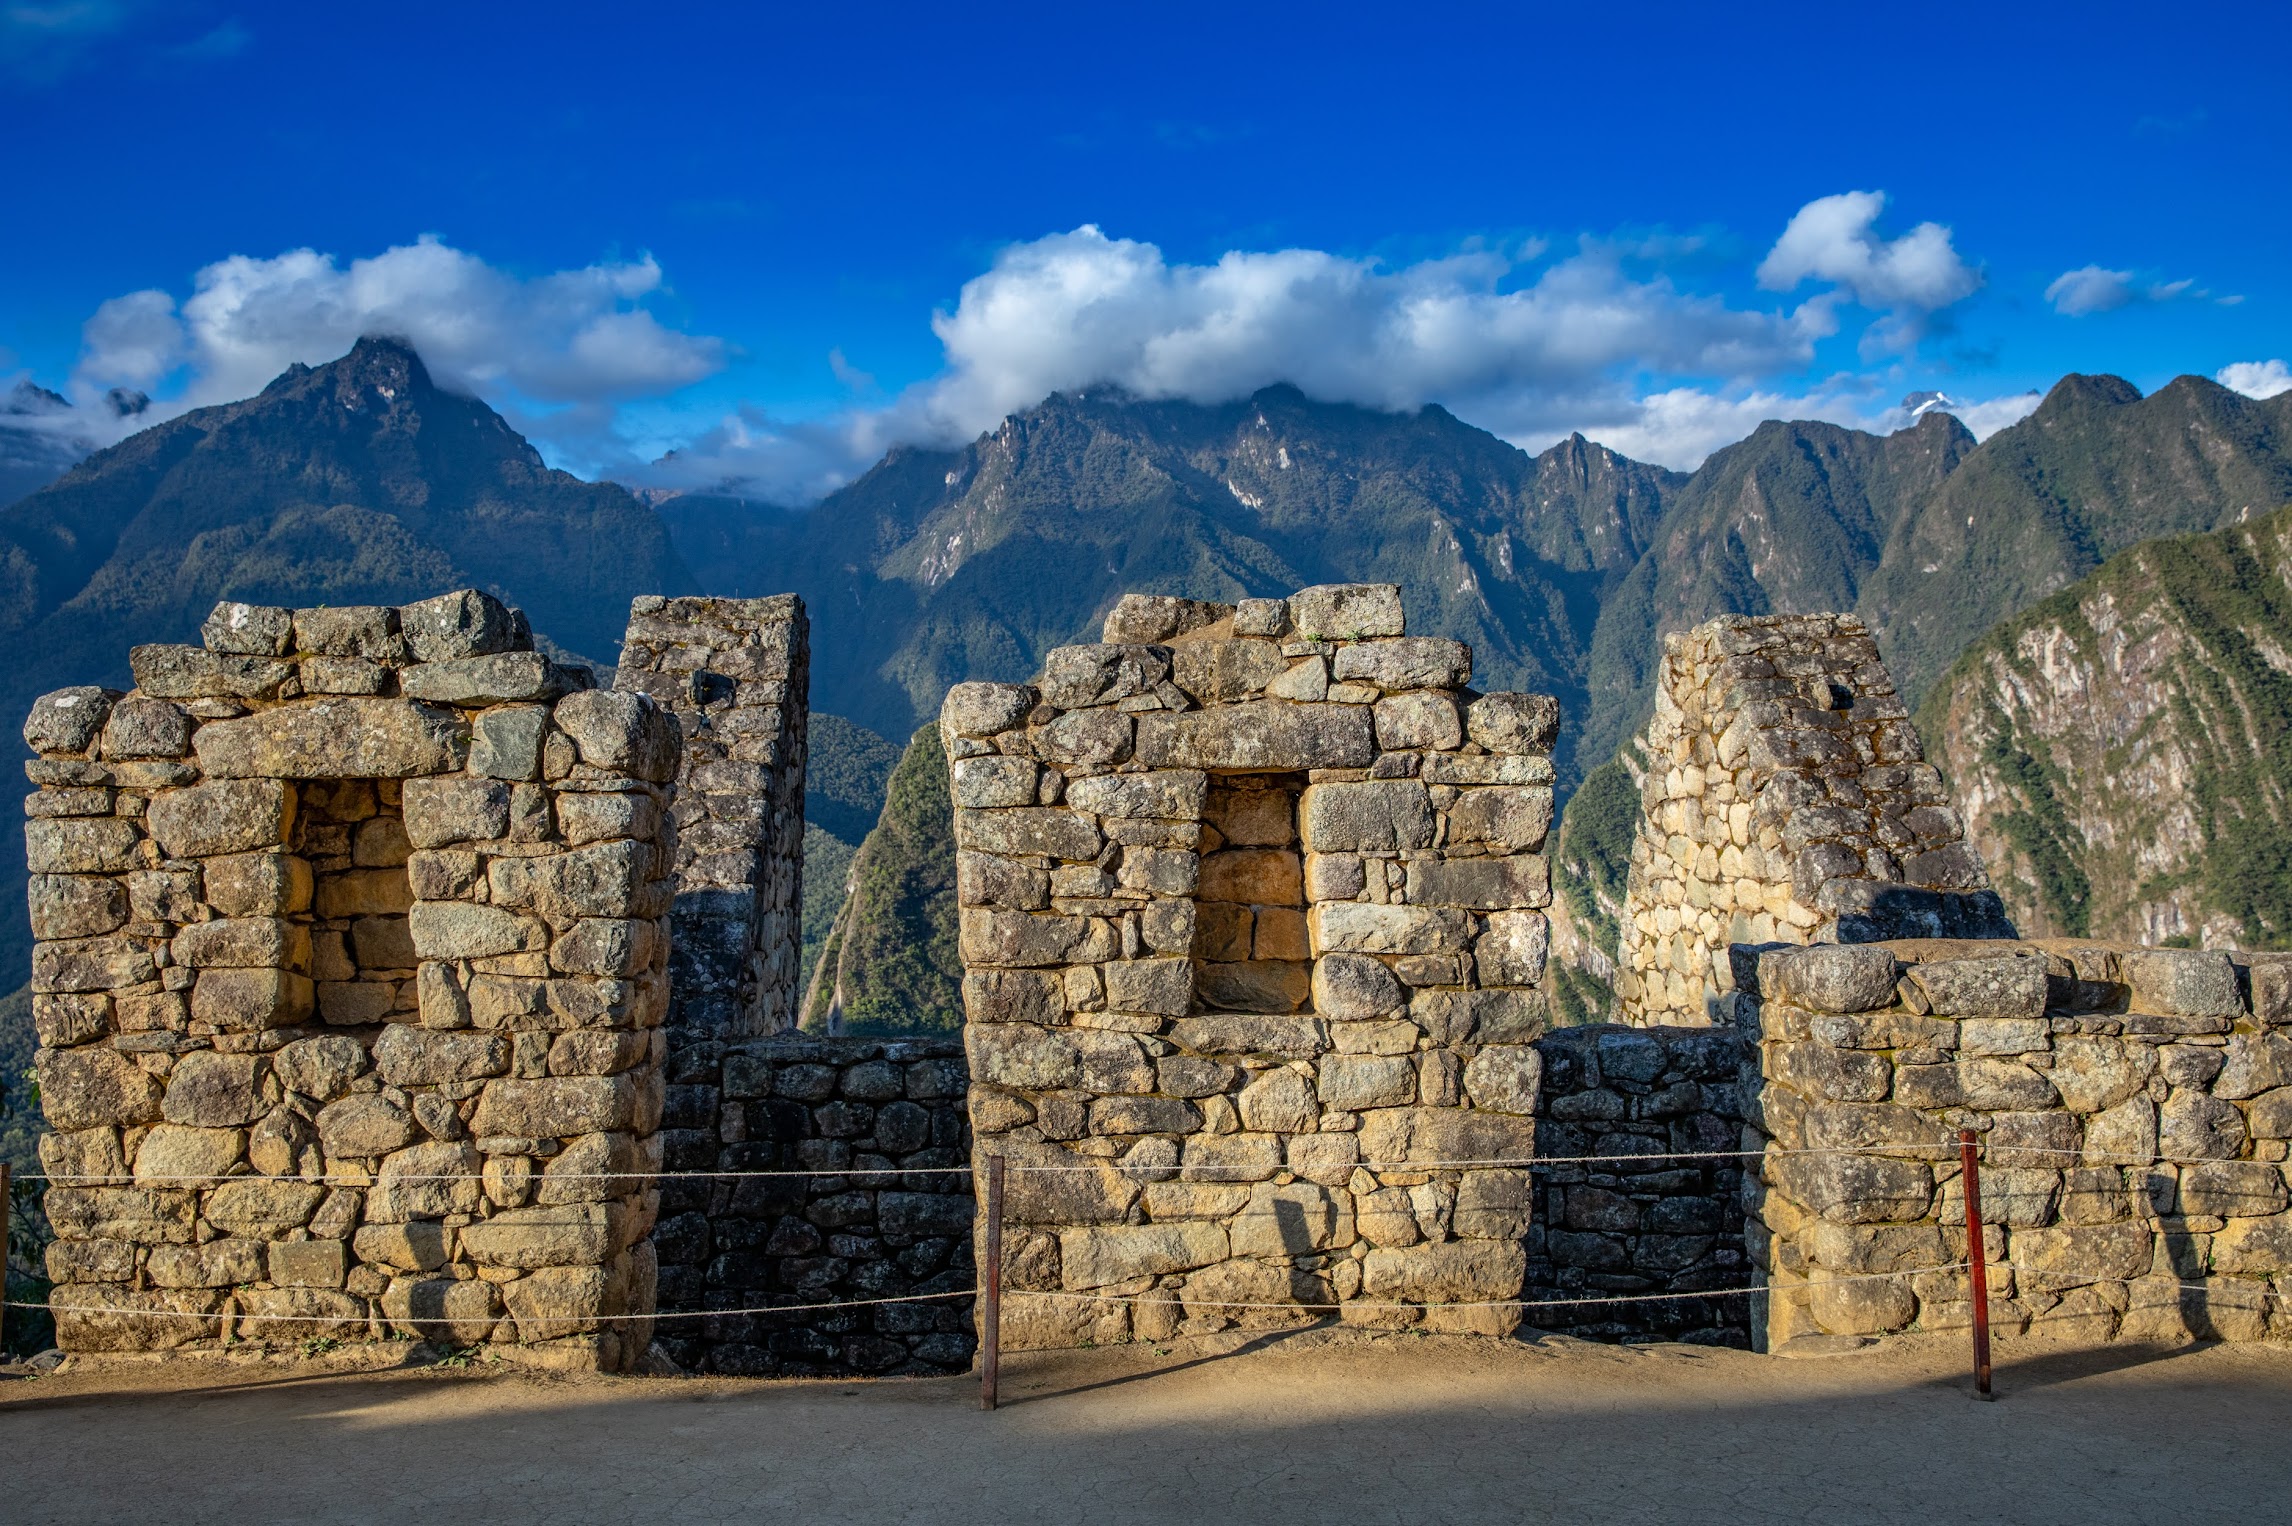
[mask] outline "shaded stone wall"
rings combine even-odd
[[[800,598],[783,595],[758,599],[646,596],[634,600],[615,682],[618,689],[644,693],[679,719],[684,733],[676,802],[676,900],[672,918],[670,1045],[779,1032],[796,1024],[801,930],[803,811],[808,709],[808,621]]]
[[[689,1045],[672,1056],[664,1135],[669,1170],[727,1174],[666,1180],[657,1235],[661,1310],[750,1309],[875,1299],[966,1289],[974,1286],[969,1131],[963,1103],[968,1076],[959,1039],[882,1041],[786,1037]],[[749,1375],[901,1374],[965,1370],[976,1347],[970,1299],[660,1321],[657,1336],[669,1355],[690,1370]]]
[[[2012,937],[2013,931],[1974,851],[1863,623],[1854,615],[1731,616],[1665,638],[1652,720],[1645,735],[1644,816],[1632,850],[1616,987],[1624,1022],[1703,1024],[1727,1020],[1733,980],[1728,950],[1732,944],[1850,942],[1917,936]]]
[[[1889,943],[1743,952],[1746,1027],[1757,1043],[1761,1074],[1755,1116],[1767,1149],[1752,1196],[1751,1255],[1775,1293],[1758,1307],[1770,1348],[1800,1335],[1863,1336],[1966,1326],[1971,1298],[1962,1266],[1910,1276],[1841,1280],[1958,1263],[1966,1251],[1957,1130],[1979,1133],[1993,1321],[2005,1333],[2034,1327],[2096,1339],[2292,1338],[2292,1221],[2285,1178],[2292,1127],[2292,956],[2127,948],[2070,940]]]
[[[1742,1149],[1744,1047],[1733,1028],[1634,1028],[1599,1025],[1554,1032],[1536,1042],[1542,1068],[1538,1111],[1535,1222],[1526,1232],[1529,1301],[1684,1293],[1745,1287],[1751,1278],[1744,1242],[1744,1163],[1739,1155],[1677,1158]],[[1697,1297],[1643,1302],[1562,1304],[1528,1311],[1527,1322],[1538,1328],[1601,1340],[1667,1340],[1738,1346],[1750,1344],[1749,1299]]]
[[[200,647],[138,646],[131,694],[81,687],[42,697],[24,725],[36,790],[27,803],[38,1054],[59,1342],[74,1352],[410,1334],[530,1362],[621,1368],[644,1350],[653,1300],[651,1173],[657,1169],[677,726],[643,696],[585,691],[586,676],[535,654],[522,614],[465,591],[399,608],[216,607]]]
[[[1005,1332],[1012,1347],[1065,1345],[1316,1317],[1221,1304],[1368,1303],[1348,1319],[1452,1329],[1511,1329],[1516,1310],[1441,1307],[1519,1296],[1526,1272],[1527,1174],[1501,1164],[1532,1153],[1550,882],[1541,849],[1551,814],[1553,701],[1470,691],[1470,652],[1449,639],[1407,636],[1396,588],[1344,584],[1230,606],[1132,596],[1109,615],[1104,643],[1055,649],[1036,685],[958,684],[941,712],[955,802],[975,1161],[1001,1154],[1011,1163]]]

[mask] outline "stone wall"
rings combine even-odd
[[[955,802],[975,1161],[999,1154],[1011,1164],[1005,1341],[1018,1349],[1314,1317],[1223,1305],[1340,1303],[1364,1323],[1509,1330],[1517,1310],[1441,1306],[1518,1298],[1525,1276],[1529,1178],[1504,1164],[1532,1153],[1550,883],[1542,848],[1552,806],[1549,748],[1558,715],[1548,697],[1471,692],[1469,651],[1452,640],[1407,636],[1396,588],[1345,584],[1229,606],[1132,596],[1108,617],[1104,643],[1053,650],[1036,685],[958,684],[941,712]]]
[[[136,647],[132,693],[76,688],[42,697],[24,726],[36,791],[27,799],[38,1055],[59,1342],[74,1352],[406,1334],[534,1362],[620,1368],[644,1350],[653,1300],[652,1224],[666,981],[676,723],[645,697],[585,690],[586,676],[535,653],[522,614],[468,591],[395,609],[217,606],[199,647]]]
[[[693,1045],[673,1056],[664,1133],[669,1170],[723,1174],[668,1178],[657,1236],[662,1312],[820,1304],[970,1289],[974,1284],[969,1136],[963,1101],[968,1078],[959,1039],[889,1041],[783,1036],[740,1043]],[[668,1355],[690,1370],[749,1375],[903,1374],[966,1370],[976,1346],[970,1298],[840,1309],[661,1320],[657,1336]]]
[[[1732,944],[1853,942],[1913,936],[2010,937],[2014,934],[1896,692],[1863,623],[1854,615],[1726,617],[1666,638],[1645,746],[1644,816],[1632,850],[1616,987],[1622,1020],[1633,1024],[1726,1022],[1733,980],[1728,950]]]
[[[682,723],[684,739],[675,809],[678,830],[668,1033],[672,1050],[690,1042],[781,1032],[796,1026],[800,965],[803,817],[808,705],[808,622],[800,598],[784,595],[759,599],[640,597],[633,602],[615,687],[647,694]]]
[[[2005,1333],[2034,1327],[2091,1339],[2292,1338],[2292,1222],[2286,1182],[2292,1103],[2292,956],[2125,948],[2068,939],[2036,942],[1903,942],[1742,953],[1746,1021],[1760,1052],[1757,1122],[1768,1144],[1753,1197],[1750,1249],[1774,1294],[1762,1302],[1769,1347],[1803,1335],[1866,1336],[1965,1325],[1970,1313],[1957,1130],[1978,1132],[1994,1324]]]
[[[1742,1149],[1742,1045],[1732,1028],[1640,1028],[1600,1025],[1557,1031],[1536,1042],[1542,1063],[1536,1144],[1535,1223],[1527,1231],[1528,1275],[1525,1299],[1534,1301],[1699,1292],[1748,1286],[1751,1272],[1744,1245],[1743,1159],[1737,1154],[1679,1158]],[[1750,1335],[1749,1298],[1695,1297],[1615,1304],[1558,1303],[1526,1313],[1530,1326],[1596,1340],[1667,1340],[1747,1347]],[[1573,1162],[1583,1156],[1624,1158]]]

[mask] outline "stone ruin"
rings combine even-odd
[[[1722,1020],[1735,986],[1728,949],[1745,944],[1873,941],[1901,937],[2013,937],[2013,931],[1899,697],[1862,620],[1849,614],[1726,618],[1665,638],[1652,717],[1644,736],[1643,816],[1631,853],[1617,985],[1624,1022],[1693,1024]]]
[[[75,1352],[412,1337],[528,1363],[627,1369],[651,1348],[691,1370],[762,1374],[954,1372],[975,1352],[973,1164],[1008,1161],[1005,1344],[1045,1347],[1313,1321],[1332,1303],[1349,1324],[1780,1346],[1964,1323],[1955,1130],[1985,1135],[1999,1324],[2110,1336],[2292,1338],[2292,957],[2014,940],[1862,629],[1847,617],[1716,621],[1668,644],[1631,886],[1624,1024],[1546,1031],[1552,700],[1472,691],[1462,645],[1407,634],[1396,589],[1346,584],[1228,605],[1127,597],[1096,644],[1056,649],[1034,685],[960,684],[946,699],[969,1023],[962,1043],[793,1035],[808,631],[797,600],[639,599],[612,689],[535,651],[521,615],[474,591],[387,610],[218,606],[199,647],[137,647],[133,693],[81,688],[44,696],[27,720],[34,989],[59,1340]]]
[[[1396,588],[1346,584],[1229,605],[1129,596],[1107,617],[1103,643],[1054,649],[1037,684],[958,684],[941,711],[955,805],[975,1159],[1009,1160],[1005,1340],[1014,1347],[1162,1337],[1188,1322],[1231,1323],[1219,1303],[1361,1304],[1364,1323],[1501,1331],[1518,1323],[1517,1310],[1436,1307],[1518,1296],[1523,1279],[1544,997],[1555,703],[1549,697],[1471,691],[1471,654],[1460,642],[1407,634]]]

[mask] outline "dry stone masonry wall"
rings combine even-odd
[[[800,599],[787,595],[753,600],[645,597],[634,600],[615,688],[646,694],[681,721],[684,737],[675,808],[678,836],[668,1029],[671,1046],[785,1031],[795,1026],[800,966],[803,817],[808,705],[808,622]]]
[[[1651,1297],[1745,1287],[1750,1279],[1744,1239],[1741,1084],[1745,1050],[1733,1028],[1649,1028],[1597,1025],[1556,1031],[1537,1042],[1541,1068],[1534,1224],[1526,1228],[1529,1274],[1530,1325],[1587,1338],[1749,1345],[1749,1298]]]
[[[1728,1018],[1734,987],[1728,948],[1735,944],[1853,942],[1914,936],[2011,937],[2014,933],[1988,880],[1863,623],[1852,615],[1725,617],[1665,639],[1653,715],[1645,736],[1644,814],[1631,854],[1617,986],[1624,1022],[1701,1024]]]
[[[216,607],[199,646],[136,647],[132,693],[80,687],[44,696],[25,723],[35,792],[27,799],[37,1027],[59,1340],[76,1351],[399,1335],[559,1365],[625,1367],[648,1342],[662,1059],[678,725],[648,698],[601,691],[534,650],[523,615],[478,592],[462,592],[399,608]]]
[[[955,1039],[881,1041],[784,1036],[737,1043],[689,1045],[672,1054],[664,1137],[669,1170],[725,1173],[665,1180],[657,1245],[662,1311],[747,1310],[848,1301],[852,1308],[662,1320],[658,1338],[667,1353],[687,1370],[746,1375],[903,1374],[965,1370],[977,1347],[968,1297],[860,1306],[863,1301],[970,1290],[977,1282],[972,1253],[973,1205],[962,1043]]]
[[[1053,650],[1036,685],[958,684],[941,712],[954,792],[975,1160],[998,1154],[1011,1164],[1004,1340],[1015,1347],[1064,1345],[1314,1318],[1281,1305],[1342,1303],[1364,1323],[1509,1330],[1517,1310],[1448,1306],[1520,1296],[1531,1181],[1516,1165],[1534,1150],[1549,887],[1543,844],[1551,813],[1553,700],[1469,690],[1470,652],[1456,641],[1407,635],[1396,588],[1344,584],[1231,605],[1126,597],[1109,616],[1102,643]]]
[[[2030,943],[1914,941],[1745,953],[1746,1019],[1759,1051],[1758,1125],[1767,1143],[1750,1228],[1752,1253],[1774,1294],[1762,1304],[1769,1347],[1803,1336],[1854,1337],[1966,1326],[1970,1312],[1958,1130],[1978,1132],[1993,1322],[2004,1332],[2035,1328],[2092,1339],[2285,1338],[2292,1335],[2292,1212],[2288,1212],[2287,1141],[2292,1139],[2292,956],[2126,948],[2066,939]]]

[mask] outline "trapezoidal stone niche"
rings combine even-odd
[[[1348,1305],[1356,1323],[1504,1332],[1518,1310],[1450,1306],[1521,1296],[1543,1029],[1555,700],[1471,691],[1469,650],[1451,639],[1408,636],[1396,587],[1343,584],[1226,605],[1126,596],[1107,619],[1103,643],[1054,649],[1036,685],[959,684],[942,709],[956,815],[974,1159],[1007,1158],[1005,1343],[1042,1348],[1323,1318],[1285,1305]]]
[[[37,701],[25,726],[36,790],[27,801],[37,1065],[50,1135],[42,1139],[59,1343],[76,1352],[409,1336],[548,1365],[624,1369],[648,1345],[656,1275],[648,1232],[656,1211],[678,723],[643,695],[590,690],[588,674],[536,654],[522,614],[467,590],[399,608],[216,607],[199,646],[135,647],[133,692],[67,688]]]
[[[684,736],[676,800],[676,897],[671,920],[669,1042],[672,1053],[696,1044],[784,1032],[794,1027],[800,991],[803,801],[807,757],[808,621],[800,598],[785,595],[755,599],[644,596],[633,601],[615,687],[645,694],[680,720]]]
[[[1857,943],[1903,938],[2012,938],[2015,934],[1898,694],[1863,621],[1849,614],[1721,618],[1665,639],[1653,714],[1644,737],[1643,816],[1632,850],[1618,964],[1622,1020],[1631,1024],[1700,1024],[1731,1019],[1736,984],[1731,945]]]

